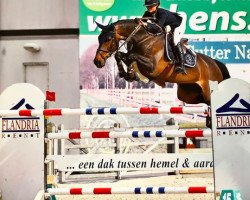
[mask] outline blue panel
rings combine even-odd
[[[207,55],[212,58],[220,61],[226,64],[229,64],[250,63],[250,42],[246,41],[229,41],[219,42],[199,41],[190,41],[189,44],[194,51],[200,53]]]

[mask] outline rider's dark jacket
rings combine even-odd
[[[182,17],[178,14],[164,9],[159,7],[155,13],[149,13],[147,10],[144,14],[143,17],[147,17],[154,18],[154,20],[160,27],[164,29],[165,27],[169,25],[171,28],[172,33],[176,27],[179,27],[182,21]],[[149,31],[154,33],[161,32],[160,28],[155,25],[156,24],[149,23],[148,22],[147,27]]]

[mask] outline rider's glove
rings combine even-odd
[[[135,23],[139,24],[140,22],[140,18],[136,18],[134,19]]]

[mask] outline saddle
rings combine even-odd
[[[196,64],[197,57],[195,52],[192,50],[188,48],[183,44],[186,43],[188,39],[182,37],[181,42],[184,53],[184,65],[188,67],[194,67]],[[172,61],[179,56],[175,56],[176,48],[174,44],[173,39],[171,33],[169,33],[166,38],[168,38],[164,41],[166,41],[165,48],[165,55],[168,60]]]

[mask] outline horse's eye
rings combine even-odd
[[[106,40],[107,42],[113,39],[113,37],[111,36],[107,37]]]

